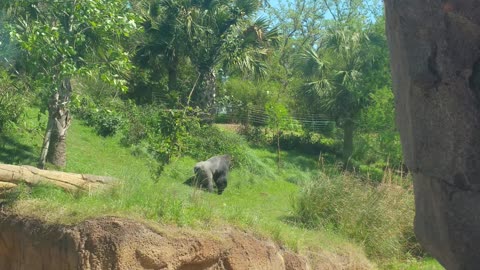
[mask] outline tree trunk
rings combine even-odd
[[[216,92],[216,75],[213,69],[209,69],[209,70],[203,72],[202,75],[200,86],[199,99],[199,104],[200,108],[207,110],[210,112],[212,112],[211,110],[214,104]]]
[[[353,144],[354,130],[355,126],[354,125],[354,121],[350,119],[349,119],[345,121],[343,128],[344,132],[343,141],[343,151],[342,155],[343,157],[344,169],[347,169],[349,166],[350,159],[353,153]]]
[[[277,130],[276,134],[277,136],[277,166],[279,171],[281,167],[281,154],[280,141],[280,137],[282,133],[280,130]]]
[[[43,141],[42,148],[38,164],[39,169],[44,169],[45,167],[48,152],[50,144],[52,134],[54,126],[54,121],[49,112],[47,126]]]
[[[168,72],[168,85],[169,91],[174,91],[179,89],[177,89],[178,81],[178,58],[176,55],[171,57],[168,67],[167,66]]]
[[[54,165],[62,168],[66,166],[66,133],[71,121],[68,111],[59,117],[60,119],[56,118],[54,119],[56,124],[55,128],[53,128],[51,139],[51,143],[47,157],[47,160]]]
[[[71,123],[71,118],[67,107],[69,103],[72,90],[70,82],[70,78],[66,78],[62,82],[59,88],[59,91],[54,94],[49,105],[49,118],[43,144],[39,162],[39,168],[44,168],[46,161],[50,162],[56,166],[62,168],[66,166],[66,139],[67,131]]]
[[[480,8],[478,0],[431,0],[427,1],[411,0],[385,0],[387,33],[391,59],[392,77],[396,109],[396,120],[400,133],[405,161],[413,177],[415,200],[415,233],[421,245],[447,269],[479,269],[480,259],[478,255],[480,248],[480,72]]]

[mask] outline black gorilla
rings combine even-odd
[[[198,162],[194,167],[195,179],[195,185],[205,188],[210,192],[214,192],[213,186],[216,185],[218,192],[218,194],[222,194],[227,185],[227,177],[230,166],[231,166],[232,158],[230,155],[223,155],[219,156],[215,156],[205,161]]]

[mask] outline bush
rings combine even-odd
[[[239,130],[239,134],[243,136],[247,141],[256,145],[264,145],[268,143],[267,138],[264,131],[263,131],[261,127],[258,127],[250,125],[242,125]]]
[[[109,136],[113,136],[121,127],[123,123],[122,118],[117,114],[112,111],[108,110],[100,110],[95,116],[95,127],[98,134],[105,137]]]
[[[159,163],[157,174],[160,174],[163,170],[164,166],[169,163],[174,158],[176,158],[188,152],[189,146],[190,131],[198,129],[200,122],[199,118],[196,116],[197,112],[190,108],[185,111],[181,110],[169,110],[155,109],[149,106],[149,111],[150,115],[144,119],[147,132],[146,140],[150,152]]]
[[[75,115],[81,119],[84,120],[87,125],[92,127],[96,130],[97,134],[105,137],[114,135],[121,129],[125,122],[120,114],[115,109],[115,107],[123,107],[123,104],[117,105],[110,104],[109,106],[103,105],[104,108],[100,109],[98,108],[99,106],[93,101],[91,97],[87,96],[80,97],[78,96],[74,96],[74,100],[71,108]]]
[[[294,203],[295,212],[299,221],[309,227],[318,228],[328,228],[339,232],[353,239],[364,246],[368,256],[378,259],[400,258],[406,254],[418,254],[420,249],[413,236],[414,200],[411,188],[407,189],[396,185],[389,185],[383,184],[376,187],[362,182],[348,175],[344,175],[331,178],[324,176],[305,185]]]
[[[0,131],[2,131],[8,124],[13,123],[17,123],[23,112],[26,105],[26,102],[21,93],[19,93],[18,89],[14,87],[13,82],[9,77],[7,73],[0,71]]]
[[[393,92],[387,88],[374,91],[370,96],[372,103],[362,114],[359,122],[358,135],[356,138],[356,149],[354,154],[354,158],[368,164],[379,162],[388,162],[392,166],[396,167],[401,165],[403,161],[399,134],[394,123],[395,116]]]
[[[139,145],[143,140],[147,138],[147,122],[146,117],[152,114],[147,113],[154,106],[146,107],[142,107],[136,106],[133,102],[128,104],[129,109],[127,109],[125,117],[126,119],[123,131],[123,135],[121,141],[125,146]]]

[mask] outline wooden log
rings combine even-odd
[[[16,184],[8,182],[1,182],[0,180],[0,191],[2,190],[9,189],[13,188],[17,186]]]
[[[11,188],[22,182],[31,185],[42,183],[46,183],[55,185],[67,190],[89,190],[103,186],[116,180],[115,178],[104,176],[100,176],[85,174],[80,174],[55,171],[42,170],[31,166],[20,166],[4,164],[0,164],[0,190]]]

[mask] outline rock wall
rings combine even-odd
[[[478,253],[480,249],[480,0],[385,0],[388,39],[391,55],[392,78],[396,104],[397,122],[401,137],[406,164],[413,173],[416,205],[415,232],[422,245],[448,269],[478,269],[480,264]]]
[[[47,225],[37,220],[0,214],[0,269],[19,270],[39,270],[43,269],[56,270],[82,269],[89,270],[146,269],[185,270],[204,269],[227,270],[244,269],[301,269],[309,269],[306,260],[302,257],[279,248],[271,242],[262,241],[237,230],[229,230],[202,236],[195,235],[173,228],[163,231],[156,231],[143,224],[134,221],[111,217],[89,220],[75,226]]]

